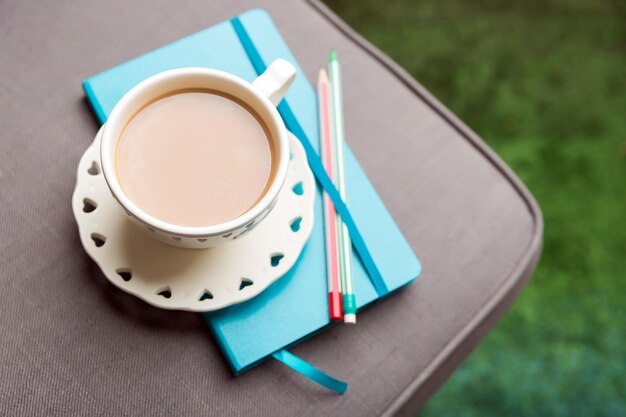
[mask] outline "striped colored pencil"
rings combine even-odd
[[[343,151],[345,140],[344,133],[343,110],[340,65],[335,51],[331,51],[329,58],[329,64],[331,107],[331,115],[333,123],[333,137],[335,144],[335,155],[334,176],[339,193],[345,203],[347,199],[344,160]],[[338,225],[338,229],[340,253],[340,270],[343,298],[342,303],[345,323],[356,324],[356,299],[354,291],[354,287],[352,269],[352,248],[351,241],[348,230],[345,224],[339,218]]]
[[[327,271],[329,298],[329,311],[330,319],[334,321],[343,319],[341,285],[340,284],[338,239],[337,228],[337,215],[333,204],[329,196],[325,192],[323,198],[326,244]],[[333,162],[333,150],[330,107],[330,99],[328,77],[325,70],[321,69],[319,73],[318,82],[318,95],[320,130],[320,146],[322,162],[330,178],[333,178],[334,171]]]

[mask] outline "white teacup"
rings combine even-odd
[[[271,64],[264,73],[251,83],[231,74],[214,69],[190,67],[170,70],[155,75],[143,81],[127,92],[115,106],[103,128],[101,147],[101,164],[103,173],[111,193],[132,220],[141,226],[156,238],[171,245],[188,248],[209,248],[236,238],[250,230],[260,222],[272,209],[286,178],[289,161],[289,147],[286,127],[275,106],[279,103],[295,77],[295,68],[285,60],[279,59]],[[148,214],[127,197],[120,184],[115,167],[115,155],[117,143],[124,128],[130,119],[146,104],[162,96],[185,89],[207,89],[217,91],[235,97],[248,105],[265,123],[269,132],[269,139],[274,141],[277,160],[275,173],[266,192],[257,203],[242,215],[224,223],[202,227],[194,227],[171,224]]]

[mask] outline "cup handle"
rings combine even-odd
[[[252,82],[252,84],[261,94],[265,96],[276,106],[280,102],[295,78],[296,70],[292,64],[283,59],[276,59],[263,73]]]

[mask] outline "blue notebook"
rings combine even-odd
[[[190,66],[206,66],[230,72],[250,81],[256,78],[258,70],[253,63],[255,58],[268,64],[277,58],[283,58],[291,62],[299,72],[281,106],[287,105],[301,128],[300,135],[296,134],[301,141],[309,140],[314,152],[318,151],[318,127],[316,94],[270,17],[264,10],[253,9],[231,20],[223,22],[129,61],[83,81],[83,88],[99,121],[103,123],[119,99],[132,87],[149,76],[168,69]],[[314,334],[329,325],[327,288],[321,190],[319,184],[315,206],[315,223],[310,239],[293,269],[254,299],[216,312],[202,314],[204,318],[236,375],[274,354]],[[392,292],[412,282],[421,273],[420,263],[388,212],[352,153],[346,145],[345,154],[348,209],[388,290]],[[379,296],[359,257],[355,251],[354,262],[354,280],[358,308],[362,308],[377,300]],[[347,142],[351,140],[347,130]],[[256,56],[251,57],[251,48]]]

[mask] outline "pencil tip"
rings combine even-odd
[[[321,68],[319,71],[318,80],[322,82],[327,82],[328,79],[327,72],[324,68]]]
[[[329,61],[336,61],[337,59],[337,54],[335,50],[331,50],[330,54],[329,55]]]

